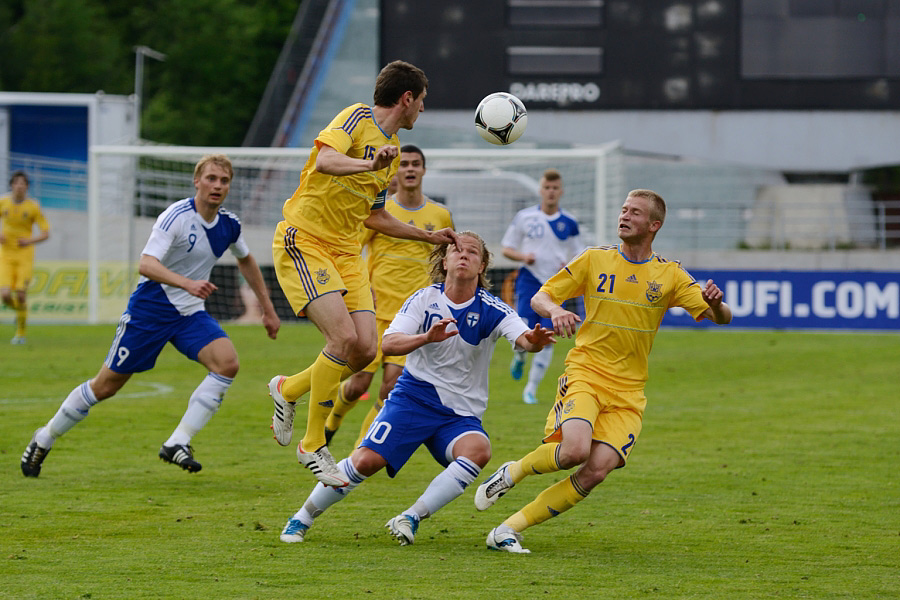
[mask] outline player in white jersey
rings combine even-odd
[[[555,274],[583,249],[577,222],[573,216],[558,206],[564,191],[562,177],[557,169],[547,169],[540,180],[541,204],[523,209],[517,213],[501,240],[504,257],[524,263],[518,271],[515,285],[516,309],[521,318],[531,327],[539,323],[546,328],[552,328],[551,321],[538,315],[530,306],[530,299],[548,279]],[[548,346],[533,358],[527,383],[523,392],[523,401],[528,404],[537,404],[537,389],[551,363],[554,347]],[[525,355],[524,351],[515,351],[510,368],[511,376],[518,381],[524,373]]]
[[[263,324],[270,338],[275,338],[280,325],[260,270],[241,234],[241,223],[234,214],[221,208],[230,188],[233,172],[229,159],[223,155],[210,155],[201,159],[195,167],[193,183],[197,191],[195,196],[174,203],[158,217],[139,262],[140,279],[120,320],[107,358],[96,376],[73,389],[50,421],[36,431],[21,460],[23,475],[35,477],[39,475],[43,461],[56,439],[83,420],[94,405],[118,392],[134,373],[152,369],[161,351],[168,341],[187,357],[202,364],[209,372],[190,397],[187,409],[180,423],[159,451],[159,457],[192,473],[202,468],[193,457],[191,438],[208,422],[218,409],[239,368],[238,358],[233,344],[219,325],[205,310],[204,300],[218,288],[208,280],[213,266],[228,248],[236,258],[239,269],[259,301],[263,311]]]
[[[417,291],[401,308],[382,338],[383,352],[396,356],[409,354],[404,370],[361,444],[350,457],[337,463],[350,485],[336,489],[318,483],[302,507],[287,523],[279,539],[287,543],[302,542],[316,517],[344,497],[367,478],[386,467],[389,476],[394,477],[417,448],[424,444],[444,469],[411,507],[389,520],[386,526],[402,546],[413,543],[419,522],[462,494],[491,458],[491,445],[481,422],[488,400],[488,368],[496,341],[504,337],[517,347],[534,352],[555,341],[551,332],[538,325],[530,330],[508,306],[487,291],[484,275],[491,255],[478,235],[462,231],[457,245],[443,244],[432,253],[432,273],[435,284]]]

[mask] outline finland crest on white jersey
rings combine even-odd
[[[172,271],[193,280],[208,280],[213,266],[229,247],[236,258],[245,258],[250,252],[241,233],[241,223],[235,214],[220,208],[212,223],[207,223],[196,211],[193,198],[188,198],[171,204],[158,218],[142,253],[155,257],[166,267]],[[161,289],[172,306],[182,315],[186,316],[204,309],[204,300],[191,295],[183,289],[156,282],[142,276],[132,297],[131,307],[143,297],[156,300]]]
[[[502,336],[514,345],[519,336],[528,330],[518,315],[500,299],[479,287],[473,299],[463,304],[454,304],[443,294],[443,284],[435,284],[417,291],[409,298],[397,314],[384,335],[395,333],[418,334],[426,332],[435,322],[445,317],[454,317],[458,322],[447,327],[448,331],[458,330],[459,334],[441,342],[426,344],[407,355],[406,366],[401,378],[412,377],[433,387],[441,403],[459,415],[481,417],[485,411],[488,398],[488,372],[496,341]]]
[[[551,216],[543,212],[539,206],[531,206],[518,212],[502,238],[501,245],[535,256],[534,264],[521,266],[530,272],[542,284],[555,274],[584,249],[581,241],[577,222],[571,214],[562,210]]]

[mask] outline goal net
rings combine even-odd
[[[54,233],[66,236],[66,257],[85,265],[85,310],[79,311],[87,323],[117,321],[137,280],[137,264],[156,217],[173,202],[195,194],[192,179],[194,165],[204,154],[225,153],[233,163],[234,175],[230,192],[223,206],[240,217],[245,237],[263,272],[280,316],[287,321],[294,317],[278,286],[273,272],[271,247],[274,227],[282,218],[282,205],[295,189],[309,150],[273,148],[228,148],[145,146],[93,146],[89,154],[87,215],[75,212],[54,225]],[[500,240],[516,211],[539,202],[538,181],[545,170],[553,167],[561,172],[566,190],[561,205],[578,219],[586,244],[609,242],[611,227],[609,205],[622,203],[624,181],[619,177],[621,157],[614,146],[582,150],[521,150],[509,148],[483,150],[424,150],[428,169],[423,181],[424,194],[450,208],[458,230],[474,230],[484,238],[495,257],[491,275],[496,293],[501,293],[503,279],[517,266],[501,256]],[[252,293],[242,281],[233,258],[227,251],[211,275],[219,290],[207,299],[207,310],[222,321],[256,320],[258,310]]]

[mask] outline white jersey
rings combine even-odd
[[[535,258],[534,264],[521,266],[527,270],[542,284],[555,274],[584,249],[579,234],[578,224],[572,215],[560,209],[553,215],[548,215],[541,210],[540,206],[532,206],[518,212],[502,238],[501,245],[528,254],[533,254]]]
[[[208,280],[213,266],[229,247],[234,256],[240,259],[251,254],[241,232],[241,223],[235,214],[220,208],[212,223],[207,223],[196,211],[193,197],[172,203],[158,218],[142,253],[155,257],[169,270],[193,280]],[[186,316],[205,309],[204,300],[191,295],[183,289],[154,281],[142,276],[129,303],[129,312],[138,306],[142,311],[167,310],[171,307]]]
[[[528,329],[518,315],[497,297],[479,287],[473,299],[463,304],[452,303],[443,292],[444,284],[435,284],[415,292],[404,304],[384,334],[401,333],[414,335],[426,332],[435,322],[445,317],[454,317],[458,322],[448,326],[447,331],[459,330],[459,334],[441,342],[427,344],[411,352],[407,357],[405,368],[396,385],[403,387],[407,384],[423,389],[420,398],[426,400],[436,394],[442,404],[460,415],[481,418],[486,409],[488,397],[488,373],[496,341],[503,335],[512,345]]]

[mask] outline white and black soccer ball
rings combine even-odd
[[[483,139],[495,145],[506,145],[515,141],[524,133],[527,123],[527,112],[523,103],[514,95],[504,92],[497,92],[488,95],[480,102],[475,112],[475,123],[476,129]]]

